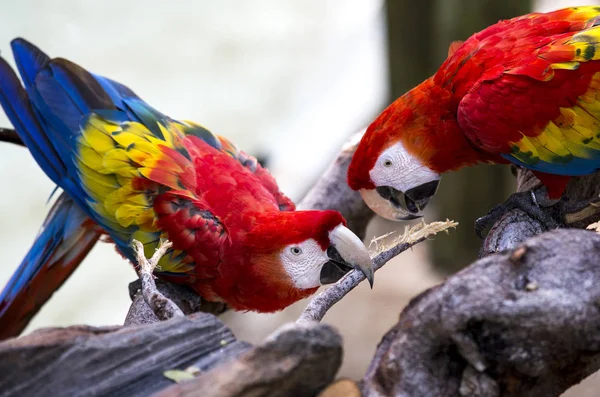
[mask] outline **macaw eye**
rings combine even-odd
[[[384,167],[391,167],[393,163],[392,162],[390,159],[385,159],[383,163]]]
[[[295,247],[291,247],[290,250],[292,254],[297,256],[301,254],[302,253],[302,249],[300,247],[294,246]]]

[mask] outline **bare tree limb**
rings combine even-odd
[[[207,371],[221,363],[235,358],[249,349],[251,345],[236,340],[231,331],[212,315],[200,313],[185,317],[179,316],[166,321],[140,326],[118,327],[99,327],[80,326],[42,329],[21,337],[0,342],[0,395],[4,397],[39,396],[88,396],[139,397],[146,396],[173,384],[163,374],[166,370],[185,369],[191,366],[201,371]]]
[[[526,239],[547,231],[547,227],[518,208],[506,213],[490,230],[483,243],[480,253],[480,257],[504,250],[513,248],[518,244]],[[571,207],[562,220],[566,227],[575,228],[583,228],[592,223],[600,220],[600,206],[592,201],[599,199],[600,191],[600,172],[586,176],[573,178],[568,185],[565,194]],[[522,192],[534,189],[541,185],[540,181],[529,171],[524,169],[518,169],[516,173],[517,179],[517,192]],[[591,205],[583,206],[579,204],[592,200]]]
[[[364,130],[352,136],[344,146],[338,155],[323,174],[297,206],[299,210],[314,209],[322,210],[327,209],[334,209],[340,212],[347,222],[349,228],[360,238],[364,238],[367,225],[374,215],[373,211],[369,209],[358,192],[351,190],[346,181],[348,169],[353,155],[357,148],[359,142],[365,131]]]
[[[338,332],[330,326],[314,323],[301,325],[295,324],[288,324],[281,327],[265,340],[263,344],[243,354],[238,358],[224,363],[190,381],[171,386],[152,396],[154,397],[242,397],[246,396],[263,397],[311,397],[316,395],[319,391],[332,382],[341,363],[342,353],[342,339]]]
[[[154,280],[154,271],[157,266],[159,261],[162,257],[172,245],[171,241],[166,240],[161,243],[151,258],[147,259],[144,252],[144,247],[142,243],[134,239],[132,242],[137,258],[139,269],[139,276],[142,286],[142,294],[146,303],[152,310],[158,319],[162,321],[167,320],[175,316],[184,316],[183,312],[173,301],[166,297],[158,290]]]
[[[0,127],[0,141],[7,142],[23,146],[25,146],[23,142],[17,134],[15,130],[14,129],[4,128]]]
[[[338,302],[361,282],[365,280],[365,276],[359,271],[353,270],[347,274],[330,287],[313,298],[297,320],[297,323],[302,323],[314,321],[318,322],[322,320],[326,313],[332,306]],[[407,227],[404,235],[399,238],[397,243],[390,248],[376,255],[373,259],[373,270],[377,271],[393,258],[403,252],[433,235],[442,231],[446,231],[452,227],[456,227],[457,223],[449,221],[444,222],[434,222],[430,224],[419,224],[412,228]]]
[[[588,231],[563,229],[550,232],[528,240],[511,251],[488,256],[415,298],[403,312],[397,325],[384,336],[362,385],[364,396],[472,396],[501,397],[507,396],[547,397],[558,396],[569,387],[600,368],[600,338],[597,331],[600,320],[598,305],[600,298],[600,235]]]
[[[557,230],[545,233],[545,226],[518,208],[504,215],[491,229],[482,248],[482,259],[414,299],[403,312],[397,325],[384,336],[363,382],[364,396],[487,396],[558,396],[570,386],[600,368],[600,345],[597,334],[597,326],[600,316],[597,306],[600,296],[600,269],[597,265],[600,252],[600,235],[580,230]],[[576,203],[596,198],[600,189],[600,178],[597,174],[582,178],[575,178],[569,185],[566,193],[575,209]],[[599,216],[597,209],[593,206],[565,214],[564,223],[569,227],[581,227]],[[525,191],[539,186],[539,181],[526,171],[518,170],[518,191]]]

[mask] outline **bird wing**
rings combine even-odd
[[[458,104],[458,121],[465,134],[476,147],[497,154],[514,163],[542,173],[573,176],[591,173],[600,167],[600,25],[600,10],[596,7],[580,7],[549,14],[535,14],[515,20],[506,32],[485,33],[478,42],[467,43],[477,52],[490,54],[478,76],[478,80],[467,89],[459,84],[456,89],[467,91]],[[483,55],[478,54],[470,57],[466,64]],[[455,74],[468,75],[463,70]]]

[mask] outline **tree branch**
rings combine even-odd
[[[511,251],[488,256],[415,298],[403,312],[397,325],[384,336],[363,382],[364,396],[511,396],[546,397],[557,396],[600,367],[600,346],[597,329],[600,319],[597,303],[600,299],[600,268],[597,264],[600,253],[600,235],[589,231],[573,230],[556,230],[531,239]]]
[[[13,129],[5,128],[0,127],[0,141],[8,142],[11,143],[23,146],[25,146],[23,142],[20,138],[16,133],[17,132]]]
[[[142,289],[142,295],[147,305],[151,308],[153,312],[159,320],[164,321],[176,316],[184,316],[182,310],[171,300],[167,298],[158,290],[154,280],[154,271],[157,266],[159,261],[162,257],[172,245],[171,241],[166,240],[160,243],[156,251],[150,259],[146,258],[143,244],[137,240],[133,240],[132,242],[137,258],[139,269],[139,277],[141,281]]]
[[[179,316],[166,321],[140,326],[118,327],[100,327],[78,326],[42,329],[21,337],[0,342],[0,394],[4,397],[37,396],[95,396],[128,397],[147,396],[172,384],[171,380],[162,375],[165,371],[176,369],[183,370],[191,366],[201,371],[209,371],[218,364],[235,358],[249,349],[251,345],[236,340],[231,331],[212,315],[198,313],[187,317]]]
[[[529,238],[546,231],[546,227],[538,221],[519,209],[515,209],[506,213],[490,230],[483,243],[480,253],[480,257],[512,248]],[[592,202],[590,205],[580,205],[586,201],[597,200],[600,193],[600,172],[586,176],[572,178],[566,189],[565,196],[569,198],[568,202],[570,209],[562,220],[566,227],[573,228],[583,228],[592,223],[600,220],[600,206]],[[517,192],[522,192],[534,189],[541,185],[540,181],[529,171],[524,169],[516,169],[517,183]]]
[[[339,211],[346,220],[349,229],[362,239],[365,237],[367,225],[374,215],[373,211],[364,203],[360,194],[349,187],[346,181],[348,169],[353,155],[365,131],[365,129],[350,138],[343,147],[341,151],[323,174],[297,206],[299,210],[316,209],[320,210],[331,209]]]
[[[365,280],[365,276],[359,271],[353,270],[347,274],[334,284],[313,298],[309,304],[298,318],[297,323],[302,323],[314,321],[318,322],[322,320],[326,313],[332,306],[338,302],[361,282]],[[403,252],[433,235],[442,231],[448,231],[449,228],[457,226],[457,223],[450,221],[444,222],[435,222],[428,224],[418,224],[411,228],[406,227],[403,235],[398,238],[392,247],[377,254],[373,259],[373,265],[374,271],[377,271],[393,258]]]
[[[519,209],[507,213],[492,227],[482,246],[482,259],[414,299],[403,312],[397,325],[384,336],[362,384],[364,396],[409,395],[413,397],[437,395],[452,396],[557,396],[600,367],[600,345],[597,341],[597,325],[600,320],[597,304],[600,294],[600,269],[597,265],[597,258],[600,253],[600,235],[580,230],[556,230],[534,237],[546,231],[542,224]],[[577,203],[597,197],[600,186],[600,176],[596,174],[582,178],[573,178],[566,193],[576,211],[566,214],[564,221],[568,227],[581,227],[599,216],[598,209],[592,205],[582,208]],[[525,191],[539,186],[539,181],[527,171],[518,170],[518,191]]]

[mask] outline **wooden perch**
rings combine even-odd
[[[201,313],[186,317],[178,316],[170,320],[149,325],[125,327],[97,327],[79,326],[43,329],[19,338],[0,342],[0,393],[3,397],[38,396],[120,396],[127,397],[144,396],[171,385],[172,381],[163,376],[164,371],[172,369],[184,369],[192,365],[205,372],[219,363],[235,357],[250,348],[248,344],[236,341],[231,331],[212,315]]]
[[[480,253],[480,257],[512,248],[526,239],[547,231],[546,227],[538,221],[519,209],[515,209],[506,213],[490,230],[484,241]],[[597,199],[600,193],[600,172],[588,176],[572,178],[566,189],[565,196],[569,198],[568,202],[573,205],[573,209],[562,220],[567,227],[576,228],[583,228],[592,223],[600,220],[600,205],[591,205],[581,208],[577,204],[587,200]],[[518,169],[516,173],[517,179],[517,192],[524,192],[535,188],[541,185],[540,181],[529,171],[524,169]]]
[[[385,396],[458,396],[489,397],[510,396],[547,397],[558,396],[570,386],[600,368],[600,347],[598,334],[600,290],[600,235],[588,231],[563,229],[547,233],[529,240],[511,251],[486,257],[437,286],[416,297],[403,312],[397,325],[384,336],[363,382],[364,397]]]
[[[341,363],[342,353],[342,338],[332,327],[315,323],[302,325],[290,324],[281,327],[261,345],[241,355],[238,359],[229,361],[199,376],[193,380],[172,386],[154,395],[153,397],[236,397],[252,396],[285,397],[289,396],[302,397],[312,397],[332,381]]]
[[[214,315],[197,313],[186,317],[178,316],[166,321],[140,326],[94,328],[83,326],[39,330],[27,336],[0,342],[0,394],[4,397],[68,395],[126,397],[147,396],[159,391],[158,396],[219,396],[226,397],[257,396],[313,396],[332,381],[341,363],[342,353],[342,341],[340,335],[331,327],[319,324],[298,325],[290,324],[281,328],[261,345],[253,348],[249,344],[235,340],[231,332]],[[166,375],[172,377],[174,373],[185,373],[190,380],[176,385]]]

